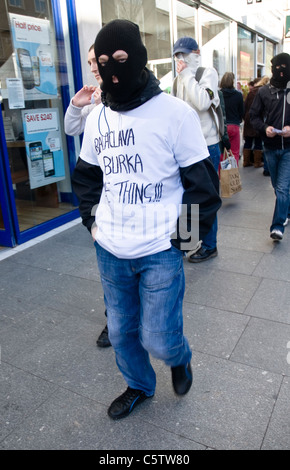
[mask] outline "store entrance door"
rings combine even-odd
[[[8,196],[6,180],[4,172],[4,167],[2,163],[4,159],[1,155],[3,152],[2,139],[1,139],[0,158],[0,247],[11,247],[15,246],[16,242],[15,243],[14,233],[12,225],[12,219],[9,207],[9,198]]]

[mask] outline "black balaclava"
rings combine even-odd
[[[270,82],[274,87],[284,89],[287,87],[287,84],[290,79],[290,55],[286,53],[281,53],[273,57],[271,61],[272,65],[271,71],[272,69],[272,76],[270,80]],[[282,64],[286,65],[286,68],[281,67]],[[280,68],[276,70],[276,66],[280,66]]]
[[[101,29],[96,38],[94,46],[96,59],[98,64],[99,72],[103,82],[101,86],[104,93],[110,95],[114,102],[119,103],[124,103],[141,93],[148,81],[148,74],[145,69],[147,61],[147,52],[145,47],[142,42],[139,27],[130,21],[117,19],[110,22]],[[128,55],[128,59],[122,63],[117,62],[112,56],[118,50],[124,50]],[[108,56],[109,60],[104,66],[99,63],[98,58],[103,54]],[[116,84],[111,81],[114,74],[120,82]]]

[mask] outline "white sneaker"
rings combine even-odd
[[[287,217],[283,225],[285,228],[288,224],[289,220]]]
[[[271,231],[270,237],[274,240],[278,240],[278,241],[283,239],[283,233],[279,230],[275,229]]]

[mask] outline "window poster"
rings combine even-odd
[[[54,98],[57,94],[57,84],[55,64],[53,49],[50,38],[50,22],[47,20],[9,13],[10,18],[12,38],[15,51],[15,55],[17,70],[17,77],[22,78],[25,96],[25,100],[34,99],[41,99]]]
[[[30,183],[30,188],[33,189],[65,179],[65,170],[61,134],[59,123],[59,113],[57,108],[45,108],[43,109],[22,110],[22,117],[27,158]]]

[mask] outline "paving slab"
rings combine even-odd
[[[20,425],[13,434],[7,437],[2,443],[2,449],[49,450],[92,450],[96,449],[101,450],[147,450],[160,449],[167,450],[203,450],[205,447],[171,430],[163,430],[160,426],[143,421],[140,417],[140,408],[124,422],[114,422],[107,417],[106,408],[98,403],[64,389],[57,392]],[[143,414],[150,405],[149,400],[143,404]]]
[[[215,257],[211,260],[207,261],[208,270],[201,270],[197,267],[191,269],[186,271],[186,285],[185,300],[189,302],[239,313],[243,313],[252,297],[259,286],[260,282],[260,278],[229,272],[215,270],[214,265]]]
[[[188,340],[191,347],[194,351],[206,353],[219,357],[229,358],[232,353],[250,318],[245,315],[238,314],[205,306],[198,305],[184,302],[184,333]]]
[[[12,432],[29,416],[44,402],[54,393],[57,388],[55,384],[49,382],[41,379],[32,374],[28,374],[16,367],[2,362],[0,368],[0,439],[1,441]]]
[[[288,377],[284,377],[283,381],[277,402],[275,406],[268,430],[263,443],[262,450],[290,450],[290,423],[289,419],[290,411],[290,403],[289,399],[290,393],[290,382]]]
[[[253,296],[249,302],[245,312],[246,315],[262,318],[278,322],[290,324],[290,294],[289,283],[284,281],[276,280],[262,279],[261,283]]]
[[[275,372],[283,376],[285,375],[290,376],[290,366],[287,362],[288,351],[287,346],[290,341],[290,325],[256,318],[252,318],[249,322],[238,343],[231,357],[231,360],[250,365],[254,367],[269,371]]]
[[[156,402],[147,410],[146,419],[150,424],[157,424],[164,429],[178,430],[179,434],[214,449],[225,450],[257,450],[261,447],[280,387],[282,379],[279,374],[272,373],[211,356],[206,354],[194,353],[192,362],[193,374],[193,385],[187,396],[181,398],[173,396],[170,387],[165,387],[165,379],[170,373],[167,369],[163,369],[164,379],[159,373],[158,391]]]

